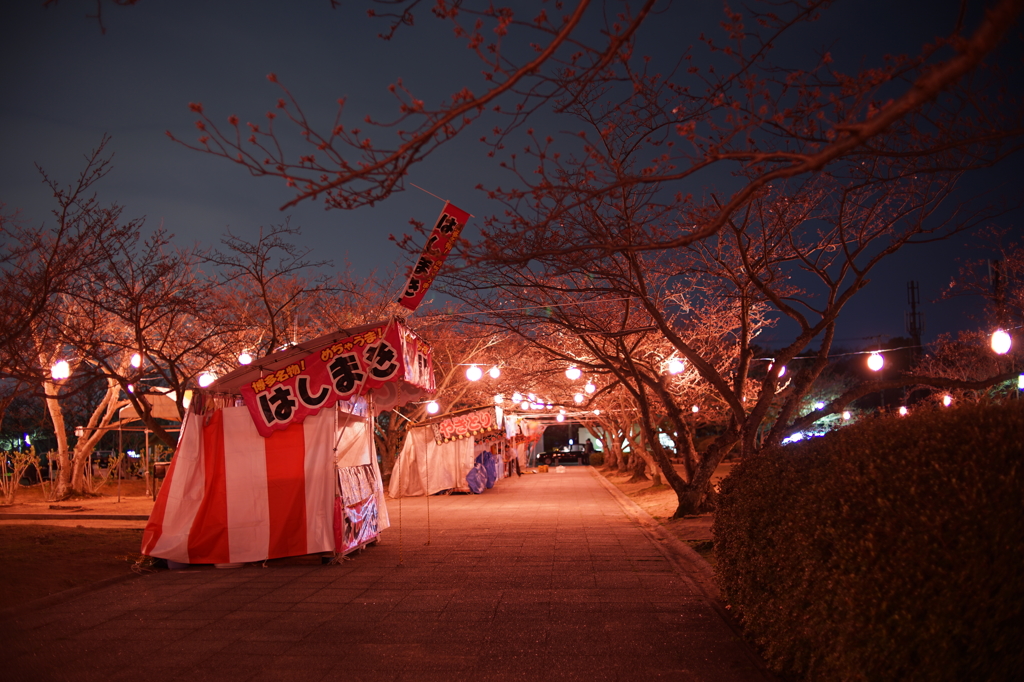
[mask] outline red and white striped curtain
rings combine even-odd
[[[239,563],[334,550],[333,518],[334,492],[334,410],[327,410],[264,438],[257,431],[247,407],[230,407],[204,415],[188,414],[177,449],[143,536],[142,553],[181,563]]]

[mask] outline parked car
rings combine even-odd
[[[575,444],[574,445],[556,448],[540,453],[537,458],[538,464],[561,464],[567,461],[574,462],[584,465],[589,465],[589,454],[585,449],[583,445]]]

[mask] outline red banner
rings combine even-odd
[[[403,293],[397,302],[411,311],[415,311],[436,277],[447,256],[455,244],[462,230],[469,218],[469,214],[447,202],[425,245],[422,254],[412,270]]]
[[[436,443],[443,443],[501,429],[501,425],[498,420],[496,409],[492,407],[450,417],[432,425]]]
[[[399,324],[384,324],[361,333],[342,339],[287,366],[239,387],[259,434],[265,437],[325,408],[393,381],[401,379],[425,388],[432,388],[431,360],[422,348],[410,338],[406,338]]]

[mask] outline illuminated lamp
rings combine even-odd
[[[488,372],[489,376],[493,379],[498,379],[501,375],[501,369],[497,366],[492,366]]]
[[[581,393],[576,393],[574,396],[574,401],[576,404],[580,404],[584,402],[585,398],[585,396]]]
[[[247,351],[243,351],[238,357],[237,359],[240,365],[249,365],[253,360],[251,354]]]
[[[128,393],[134,393],[134,385],[130,383],[128,383],[126,388]]]
[[[209,386],[216,381],[217,376],[213,373],[207,371],[200,374],[198,378],[198,382],[199,386],[204,388]]]
[[[596,385],[589,381],[588,382],[584,388],[585,392],[589,394],[593,394],[596,390]]]
[[[1005,331],[1001,329],[997,329],[992,335],[991,340],[991,348],[996,354],[1003,355],[1009,352],[1012,342],[1010,335]]]
[[[466,378],[470,381],[476,381],[482,378],[482,371],[479,367],[475,365],[471,365],[466,371]]]
[[[1020,374],[1018,377],[1018,383],[1017,381],[1018,389],[1023,390],[1024,390],[1024,374]]]
[[[562,414],[558,414],[556,417],[556,421],[560,422],[564,422],[565,418],[566,417]]]
[[[521,409],[525,411],[530,409],[530,404],[529,402],[524,400],[520,405]]]
[[[596,409],[592,411],[594,415],[599,415],[601,414],[601,410],[600,409]]]
[[[879,352],[872,352],[869,356],[867,363],[868,367],[873,371],[880,371],[884,365],[884,358]]]
[[[59,381],[69,378],[70,374],[70,364],[65,360],[60,360],[51,367],[51,376],[54,380]]]
[[[684,362],[678,359],[674,358],[668,362],[668,372],[673,375],[679,374],[684,371]]]
[[[846,421],[850,420],[852,415],[850,411],[844,411],[842,414],[842,419]]]
[[[514,403],[518,403],[522,401],[522,396],[519,392],[515,392],[512,394],[511,401]]]
[[[135,368],[139,368],[142,363],[142,357],[138,352],[132,355],[130,362],[131,366]]]
[[[951,405],[953,398],[949,395],[947,394],[943,396],[942,401],[943,406],[947,407]]]
[[[819,402],[815,402],[814,406],[816,410],[820,410],[824,409],[825,405],[825,403],[821,401],[817,401]]]
[[[494,396],[494,403],[499,405],[503,403],[504,401],[503,395],[499,393]]]
[[[908,413],[908,408],[905,406],[900,406],[898,412],[900,416],[906,416]]]
[[[429,401],[426,406],[426,411],[430,414],[437,414],[440,409],[440,405],[435,401]]]
[[[575,366],[571,366],[564,372],[567,378],[574,381],[580,378],[582,373],[580,369]]]
[[[693,405],[691,409],[691,411],[695,414],[699,412],[699,408],[697,405]]]

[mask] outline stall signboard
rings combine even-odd
[[[502,429],[501,419],[497,407],[488,407],[470,412],[448,417],[432,425],[435,441],[440,444]]]
[[[390,322],[338,340],[286,366],[243,384],[239,390],[260,435],[265,437],[322,410],[393,381],[402,380],[427,390],[433,390],[432,370],[428,347],[396,322]]]
[[[397,303],[411,311],[416,310],[438,273],[445,260],[457,241],[470,215],[447,202],[433,229],[428,237],[421,255],[413,267],[405,288]]]

